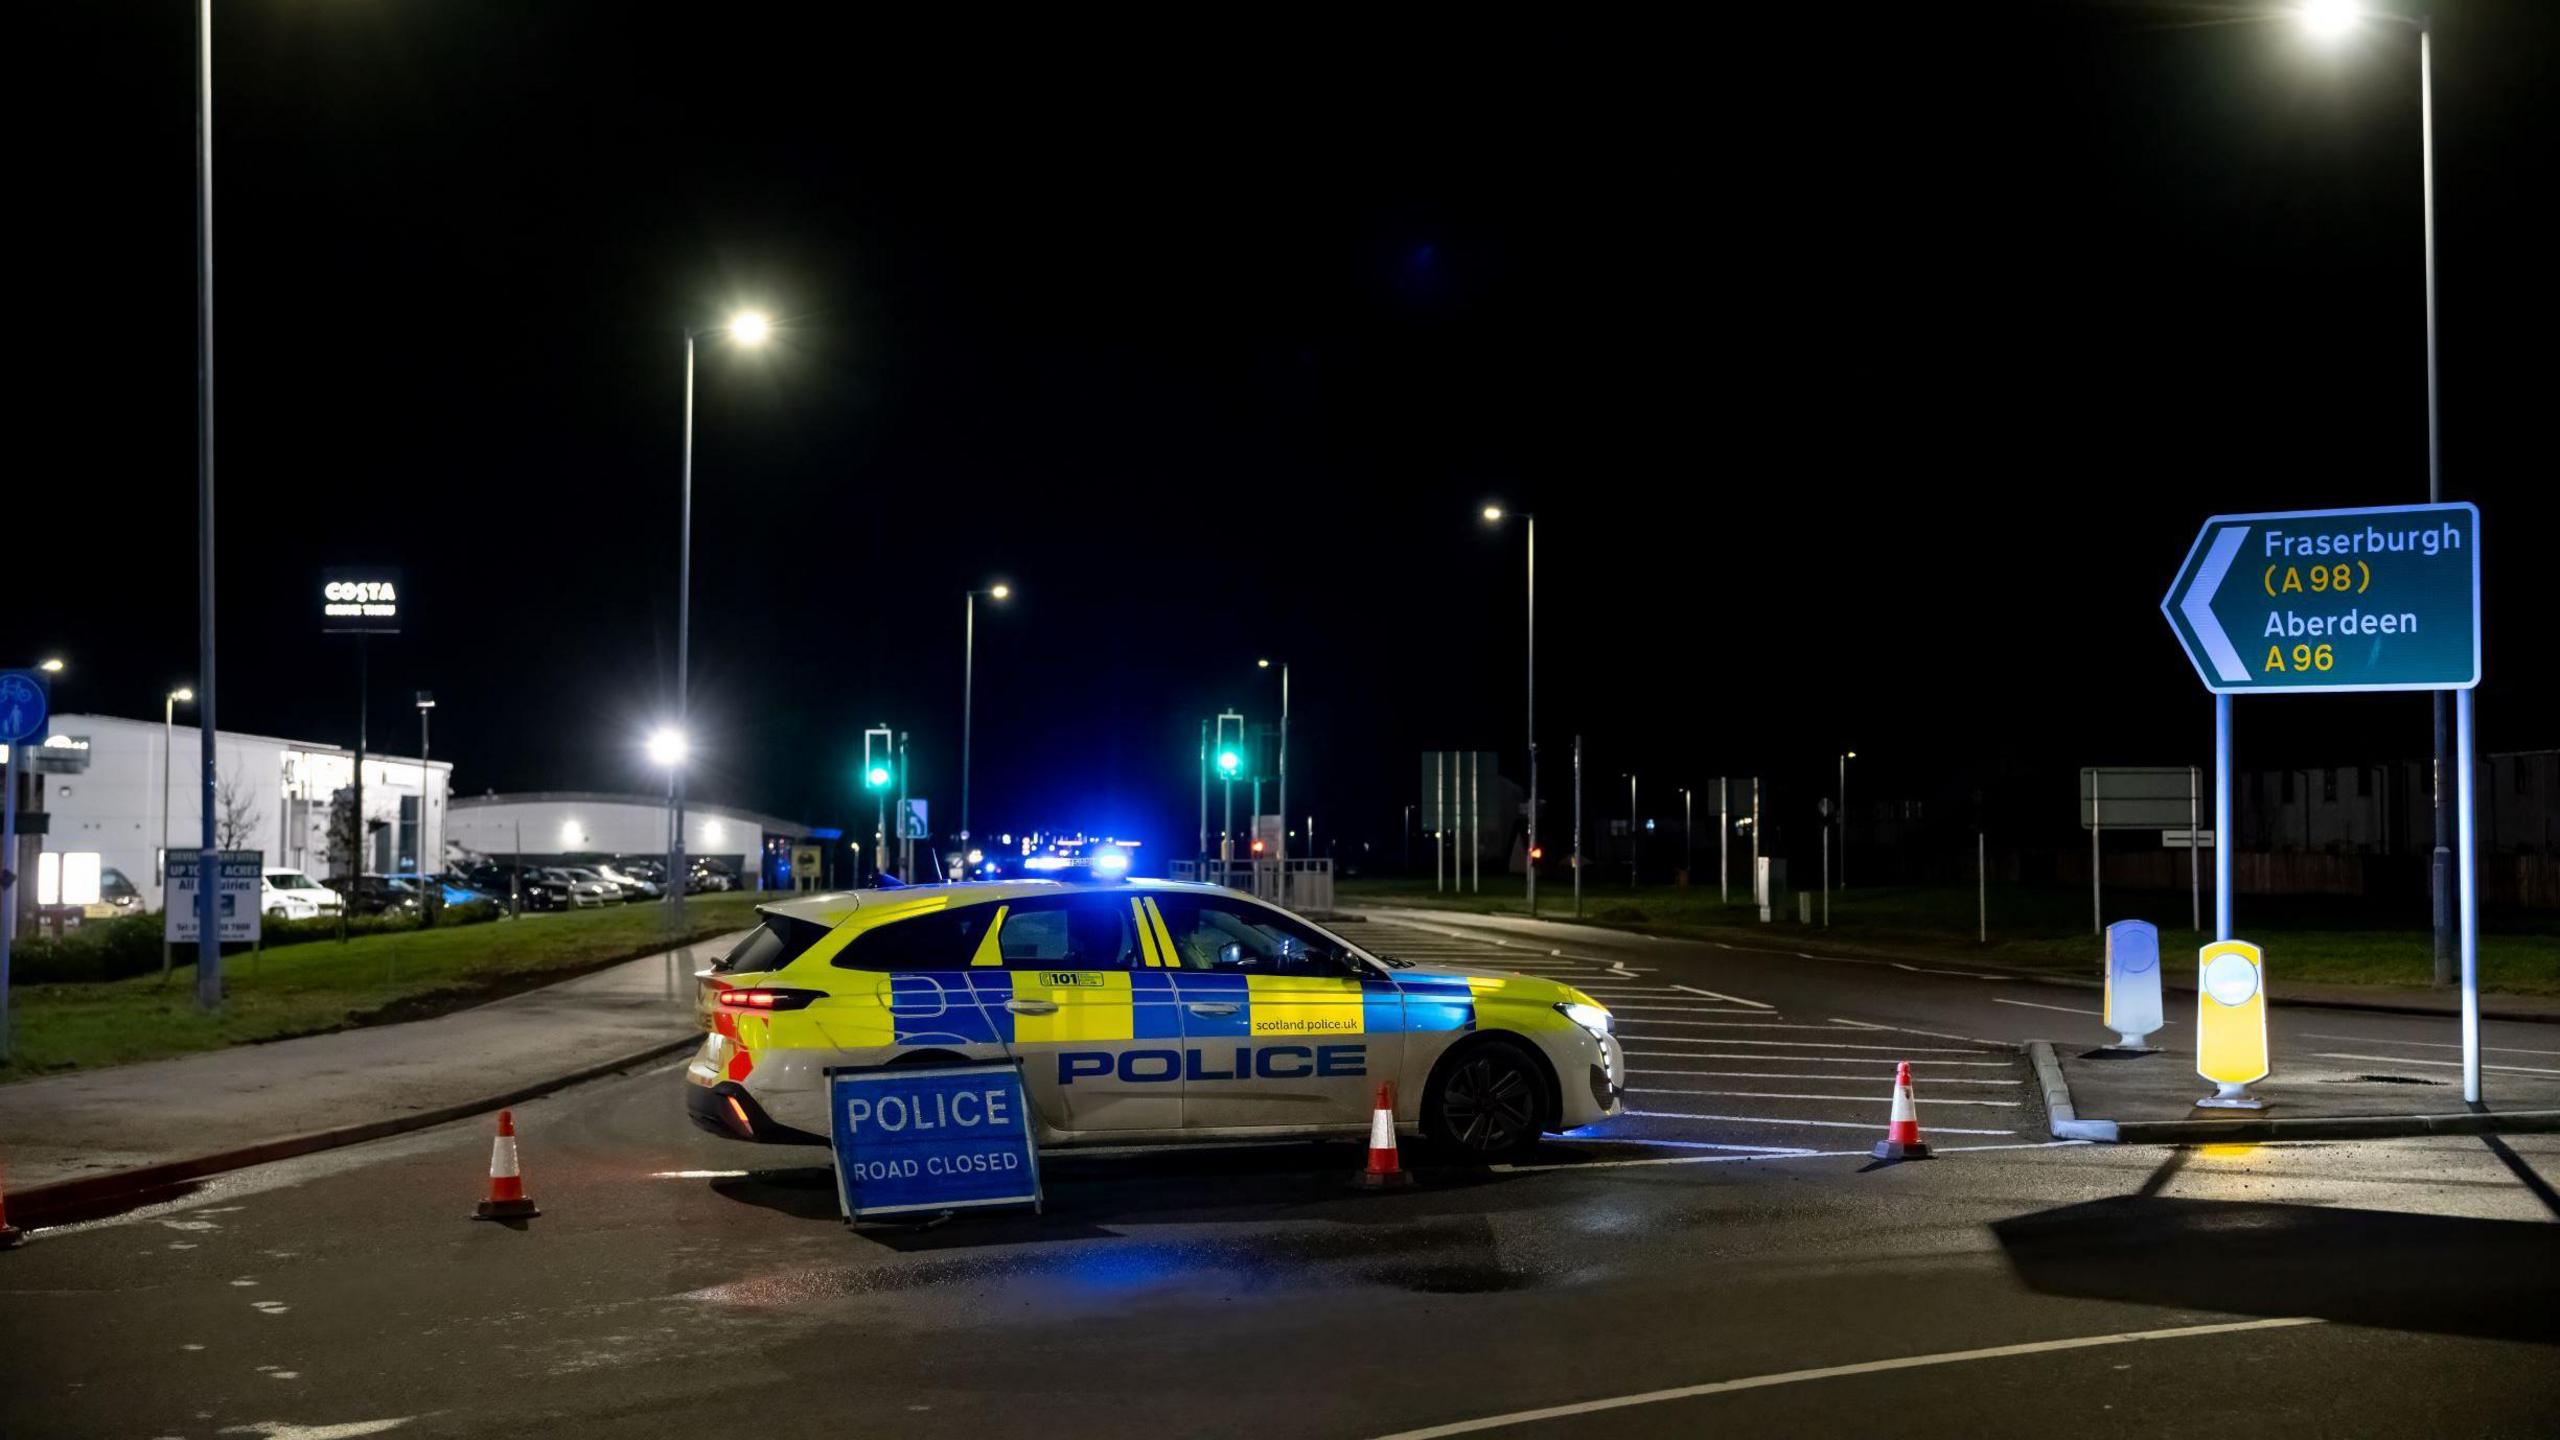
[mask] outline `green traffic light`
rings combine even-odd
[[[1221,771],[1231,776],[1239,771],[1241,763],[1239,754],[1232,750],[1222,750],[1218,758],[1218,765]]]
[[[878,789],[885,788],[890,779],[890,774],[886,766],[874,765],[867,771],[866,780],[869,788]]]

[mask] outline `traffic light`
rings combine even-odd
[[[1251,843],[1251,853],[1258,857],[1265,853],[1266,843],[1262,838],[1255,838]]]
[[[865,773],[865,784],[868,789],[881,790],[886,788],[891,778],[890,772],[886,764],[874,763]]]
[[[867,729],[864,733],[863,762],[859,773],[865,790],[886,793],[895,778],[894,769],[893,732],[883,725]]]
[[[1241,757],[1238,751],[1232,748],[1221,749],[1217,757],[1218,770],[1223,778],[1232,779],[1237,777],[1241,769]]]

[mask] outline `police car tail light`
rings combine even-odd
[[[718,1004],[735,1009],[762,1011],[779,1011],[803,1009],[825,996],[826,992],[804,989],[755,987],[724,990],[718,996]]]

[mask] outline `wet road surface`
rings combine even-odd
[[[1534,1165],[1490,1173],[1424,1168],[1416,1189],[1376,1196],[1347,1188],[1361,1152],[1343,1144],[1047,1157],[1048,1214],[969,1217],[931,1228],[847,1230],[821,1152],[728,1144],[682,1121],[673,1066],[604,1080],[519,1108],[526,1178],[545,1214],[517,1228],[467,1222],[489,1152],[485,1121],[234,1174],[168,1204],[42,1235],[0,1261],[0,1433],[16,1435],[1208,1435],[1524,1435],[2153,1433],[2211,1423],[2250,1434],[2550,1434],[2560,1397],[2560,1140],[2547,1136],[2165,1149],[2047,1145],[2031,1084],[1999,1043],[2093,1021],[1991,1003],[1996,996],[2085,1005],[2073,991],[1656,942],[1371,921],[1362,942],[1416,959],[1505,959],[1601,992],[1618,1009],[1642,1112],[1548,1146]],[[1899,1058],[1915,1061],[1923,1122],[1944,1159],[1879,1167],[1866,1160]],[[2424,1020],[2322,1013],[2321,1027],[2413,1055],[2440,1037]],[[2492,1043],[2553,1048],[2548,1027],[2511,1026]]]

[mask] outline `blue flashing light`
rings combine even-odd
[[[1130,857],[1126,851],[1107,847],[1096,851],[1091,858],[1091,870],[1099,877],[1113,878],[1126,877],[1130,868]]]

